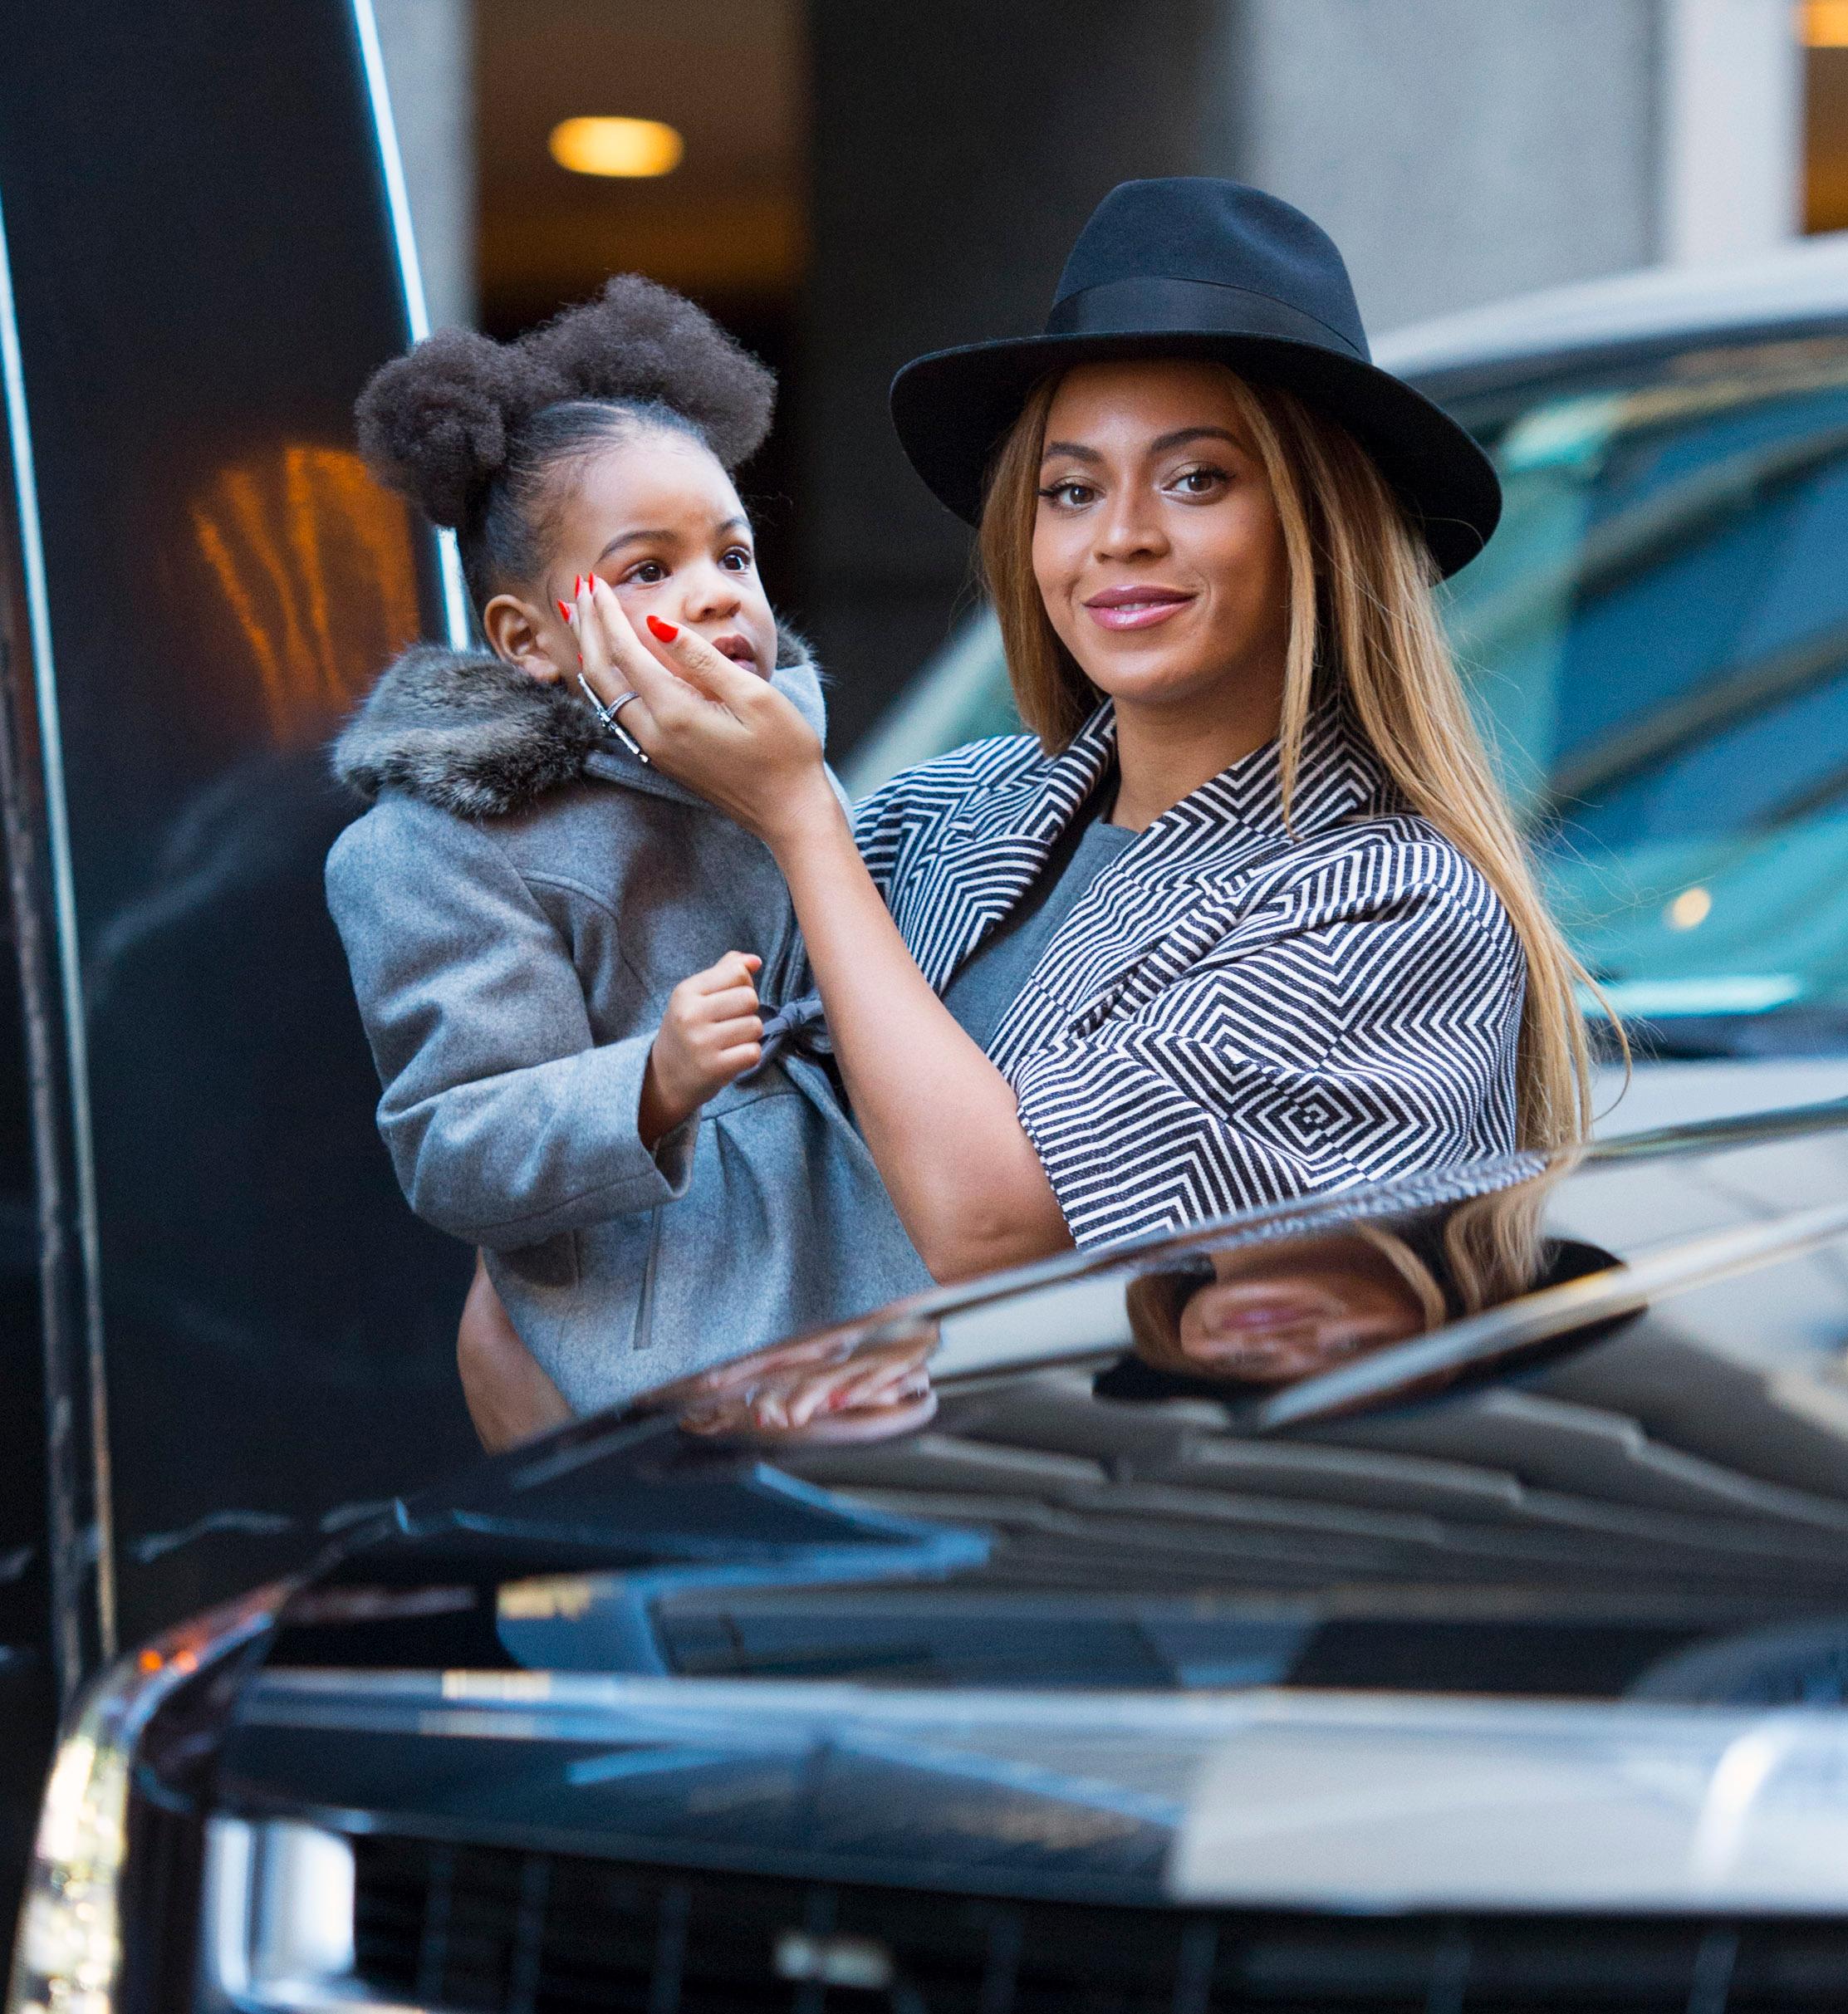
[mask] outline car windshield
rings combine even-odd
[[[1848,1025],[1848,333],[1664,345],[1608,360],[1427,385],[1490,449],[1507,488],[1506,517],[1490,548],[1446,590],[1445,613],[1478,713],[1537,850],[1557,914],[1615,1009],[1669,1051],[1840,1047]],[[849,769],[858,788],[968,737],[1016,730],[995,630],[985,619],[919,678]]]
[[[1450,403],[1496,457],[1507,492],[1506,518],[1489,551],[1453,584],[1447,615],[1473,696],[1542,860],[1556,907],[1577,949],[1625,1017],[1668,1026],[1748,1017],[1833,1020],[1848,1007],[1848,336],[1684,348],[1591,378],[1583,372]]]

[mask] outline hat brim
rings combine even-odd
[[[979,520],[989,464],[1032,388],[1044,376],[1081,363],[1143,356],[1198,357],[1223,362],[1254,384],[1286,388],[1341,424],[1366,448],[1423,532],[1440,574],[1448,578],[1482,551],[1501,516],[1501,486],[1493,465],[1468,431],[1413,387],[1377,366],[1305,341],[1203,330],[1140,334],[1079,333],[1010,339],[933,352],[904,366],[892,382],[890,408],[901,443],[917,473],[947,508],[973,526]]]

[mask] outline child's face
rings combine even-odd
[[[618,593],[639,631],[648,614],[694,630],[722,654],[767,679],[776,662],[777,627],[757,574],[751,527],[734,487],[716,459],[699,443],[679,435],[650,430],[590,457],[553,504],[555,536],[537,609],[520,603],[531,629],[503,648],[487,611],[483,625],[499,653],[542,677],[576,670],[578,644],[558,605],[573,602],[575,577],[596,572]]]
[[[751,527],[735,488],[717,460],[699,443],[670,434],[648,432],[589,461],[556,520],[560,534],[548,594],[551,602],[572,600],[575,575],[600,573],[623,600],[639,632],[648,614],[695,630],[723,654],[767,679],[774,665],[777,644],[774,620],[757,575]]]

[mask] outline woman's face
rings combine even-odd
[[[1215,1278],[1190,1293],[1173,1326],[1148,1322],[1138,1334],[1137,1353],[1158,1367],[1196,1376],[1255,1384],[1287,1383],[1319,1375],[1341,1363],[1425,1331],[1430,1321],[1405,1280],[1375,1247],[1359,1237],[1331,1236],[1215,1254]]]
[[[1218,364],[1177,360],[1086,364],[1061,380],[1047,414],[1033,542],[1034,573],[1053,628],[1090,680],[1123,707],[1184,709],[1242,684],[1281,694],[1287,636],[1287,568],[1282,527],[1263,467],[1240,414],[1231,374]]]

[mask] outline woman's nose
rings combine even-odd
[[[1116,561],[1159,554],[1167,549],[1155,498],[1126,484],[1113,491],[1096,523],[1096,556]]]

